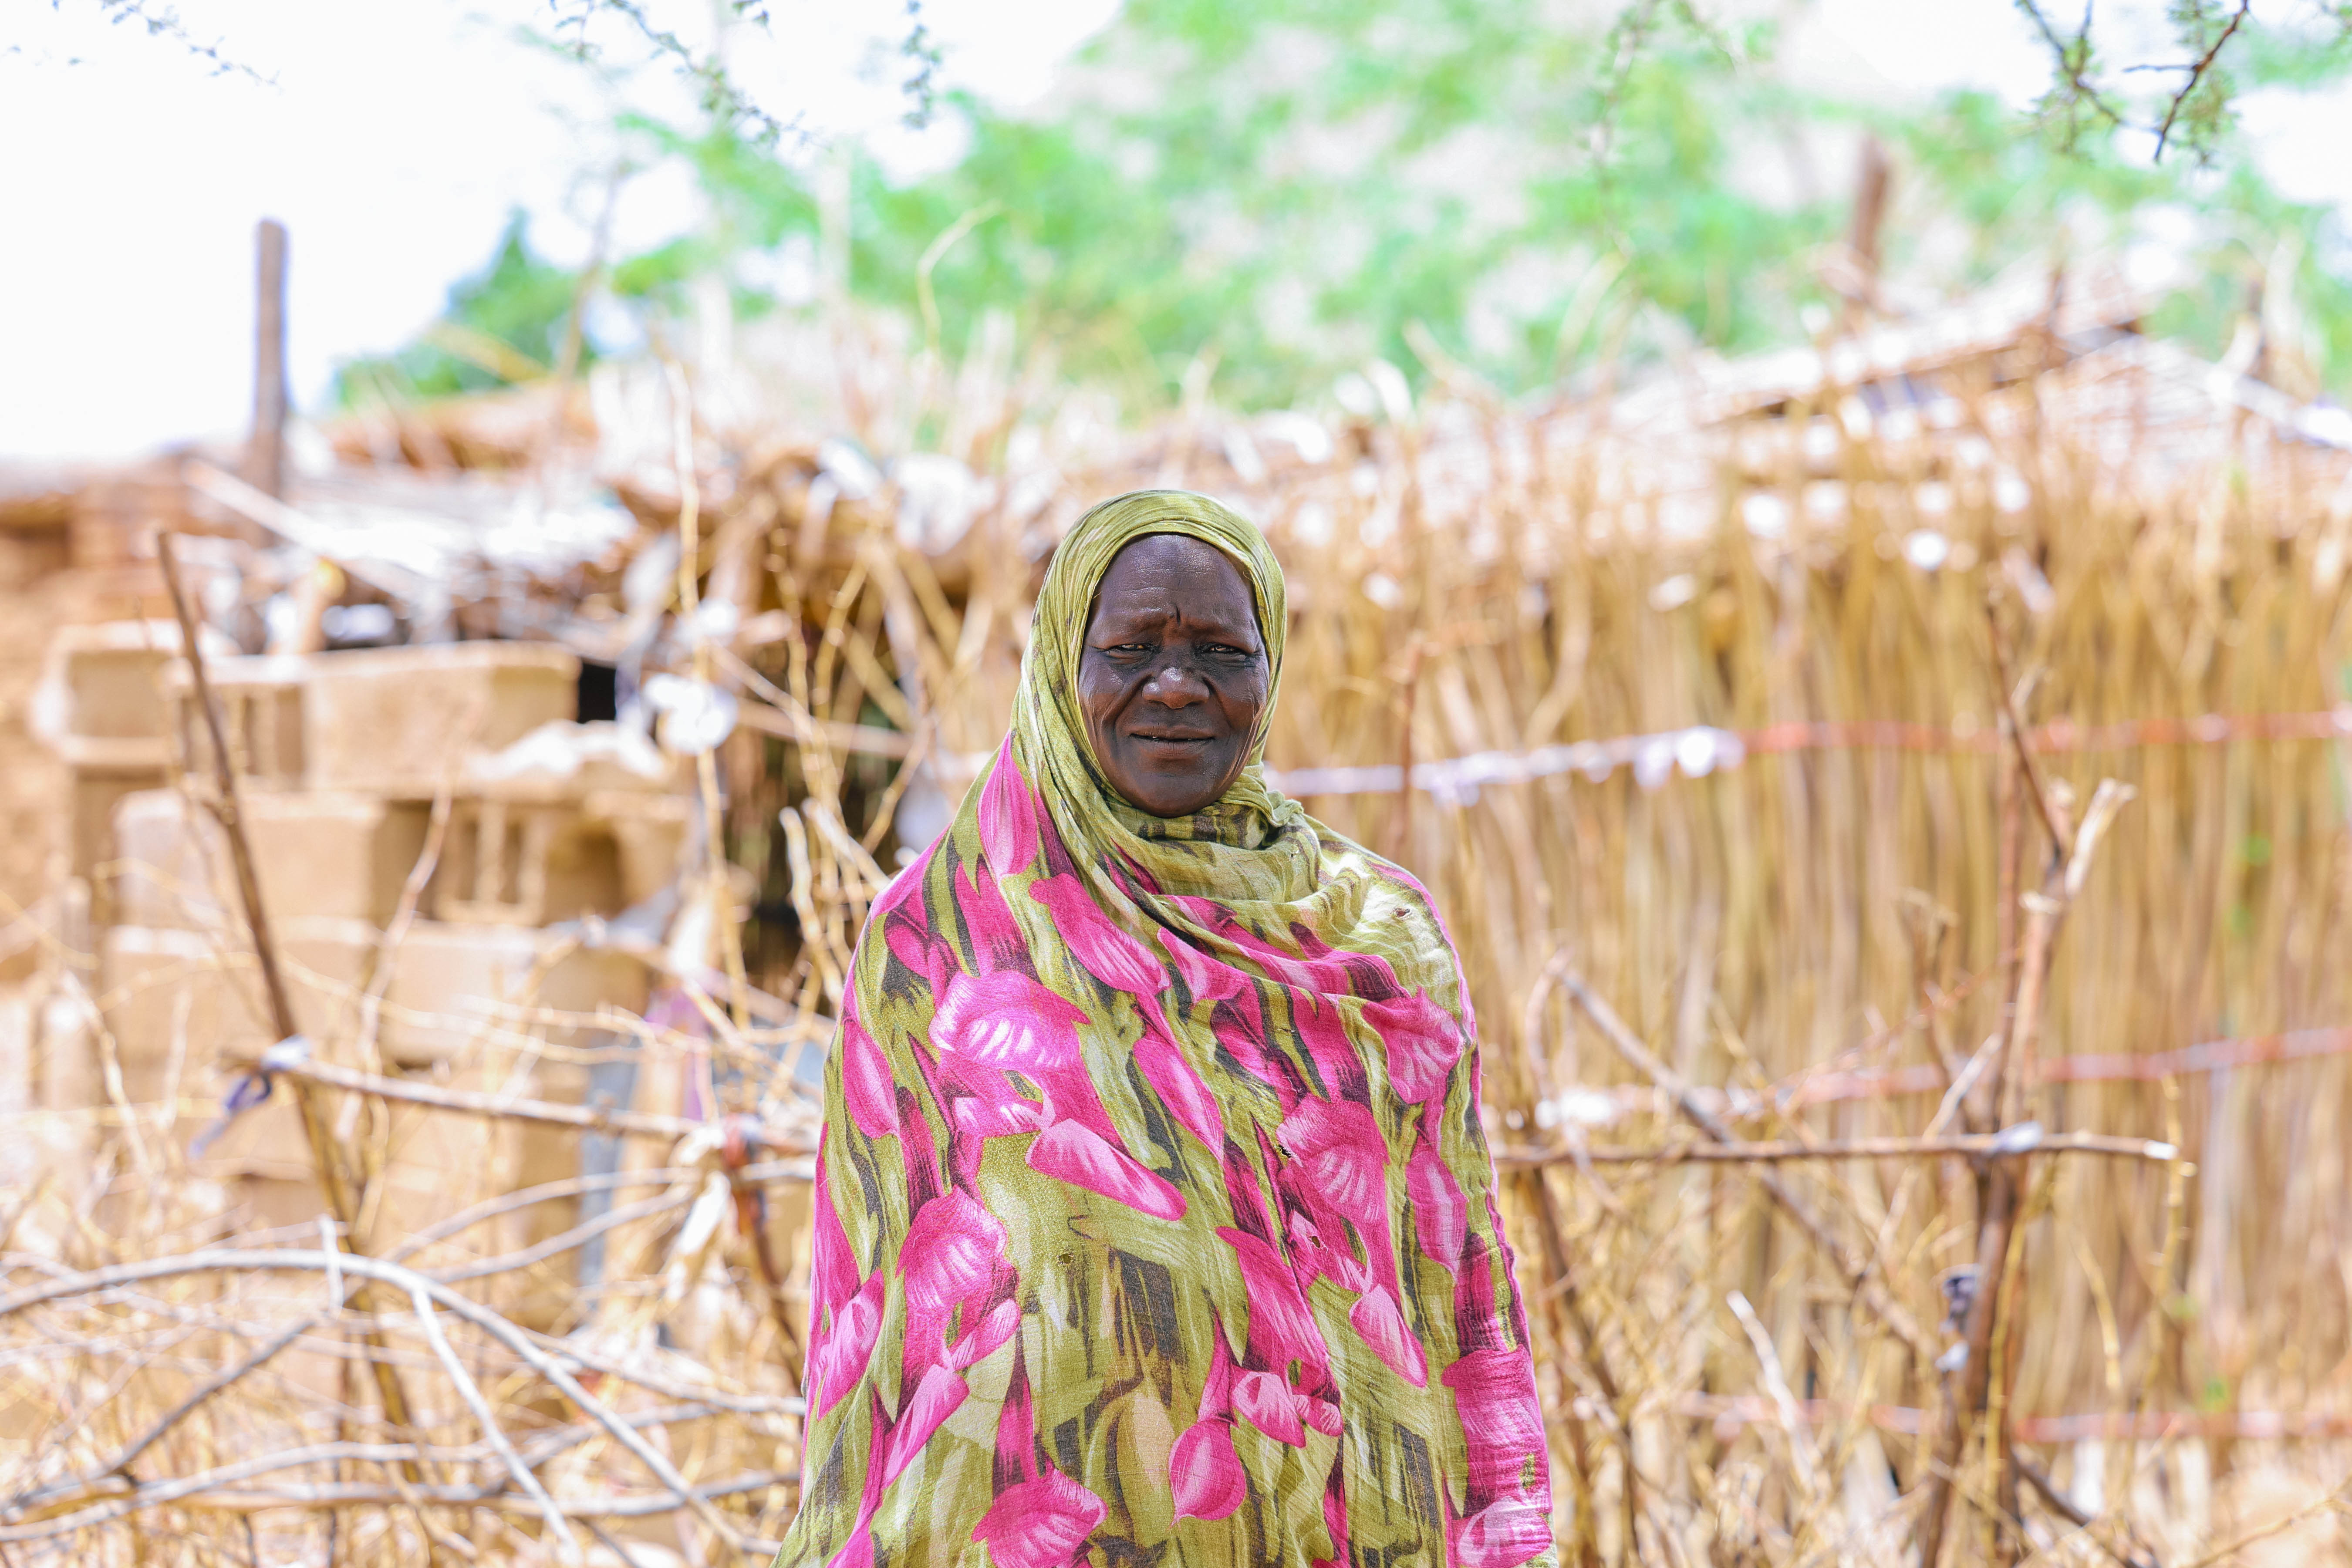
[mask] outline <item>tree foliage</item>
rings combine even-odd
[[[2149,161],[2146,126],[2124,114],[2085,34],[2053,34],[2081,93],[2044,100],[2040,137],[1988,98],[1960,93],[1911,112],[1867,109],[1792,90],[1776,69],[1770,26],[1719,26],[1685,0],[1640,0],[1599,26],[1562,23],[1548,0],[1132,0],[1116,24],[1080,54],[1046,110],[1012,115],[952,94],[938,105],[968,132],[964,154],[940,173],[898,181],[855,149],[777,149],[711,103],[699,128],[633,122],[641,163],[687,160],[706,193],[708,219],[695,234],[611,267],[611,294],[653,320],[688,310],[697,279],[725,279],[740,314],[815,309],[814,258],[846,250],[846,289],[866,304],[906,311],[951,356],[995,312],[1079,376],[1144,407],[1209,374],[1223,400],[1260,406],[1322,396],[1344,372],[1380,357],[1419,377],[1434,363],[1464,366],[1510,395],[1701,353],[1734,353],[1811,337],[1861,289],[1884,307],[1948,296],[2065,243],[2082,251],[2184,230],[2192,281],[2167,304],[2158,323],[2220,355],[2256,320],[2270,343],[2260,364],[2302,393],[2343,385],[2352,369],[2352,306],[2326,213],[2283,201],[2231,152],[2224,51],[2252,81],[2307,86],[2343,68],[2341,38],[2294,47],[2283,33],[2175,13],[2211,57],[2172,117],[2171,144],[2200,158]],[[1856,153],[1866,136],[1894,150],[1896,182],[1874,280],[1857,281],[1847,239]],[[533,357],[559,285],[544,267],[502,250],[500,263],[453,299],[453,320],[486,332],[500,289],[527,290]],[[444,356],[415,382],[424,391],[482,373]],[[819,200],[827,158],[846,165],[846,208]],[[908,58],[929,73],[919,37]]]
[[[452,285],[443,315],[416,340],[389,355],[344,364],[339,376],[346,403],[438,396],[481,391],[535,378],[557,363],[576,295],[575,275],[534,255],[528,243],[527,217],[519,212],[510,215],[490,260],[481,270]]]

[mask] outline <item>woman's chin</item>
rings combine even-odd
[[[1190,816],[1213,805],[1224,793],[1227,784],[1215,777],[1203,778],[1195,774],[1180,779],[1157,779],[1142,782],[1129,798],[1139,808],[1152,816],[1172,819]]]
[[[1190,792],[1182,794],[1159,795],[1135,803],[1139,808],[1149,815],[1166,819],[1176,819],[1191,816],[1214,802],[1217,795]]]
[[[1139,809],[1157,816],[1171,818],[1186,816],[1207,807],[1222,796],[1238,773],[1230,757],[1213,756],[1194,746],[1177,752],[1172,746],[1147,744],[1150,749],[1136,748],[1140,753],[1120,760],[1128,763],[1110,779],[1118,793]]]

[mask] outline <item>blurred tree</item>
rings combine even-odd
[[[2157,320],[2217,356],[2261,329],[2246,366],[2308,395],[2352,378],[2352,305],[2329,213],[2283,201],[2231,149],[2227,123],[2195,120],[2202,163],[2147,159],[2148,129],[2045,119],[2052,135],[2021,135],[2016,115],[1980,95],[1958,94],[1914,113],[1864,109],[1791,90],[1775,71],[1770,25],[1718,26],[1685,0],[1638,0],[1601,25],[1564,25],[1547,0],[1135,0],[1082,54],[1046,109],[1014,116],[954,95],[940,105],[968,128],[967,151],[946,171],[900,182],[846,147],[810,168],[741,132],[722,111],[700,132],[635,121],[645,161],[689,160],[708,196],[709,221],[698,233],[613,268],[613,292],[655,317],[685,310],[692,279],[719,276],[733,288],[738,313],[815,308],[814,268],[780,260],[842,253],[854,298],[914,315],[951,356],[990,311],[1005,312],[1071,374],[1113,387],[1134,408],[1213,377],[1220,400],[1258,406],[1324,395],[1335,378],[1377,356],[1417,377],[1458,366],[1514,395],[1697,354],[1739,353],[1816,335],[1856,287],[1848,232],[1854,158],[1869,135],[1895,150],[1890,205],[1865,237],[1886,302],[1948,296],[2053,246],[2120,247],[2168,228],[2186,231],[2195,277]],[[2300,37],[2243,24],[2228,39],[2248,83],[2305,87],[2340,76],[2352,51],[2336,30]],[[515,320],[538,321],[562,289],[551,270],[505,254],[449,317],[546,363],[546,353],[489,323],[499,289],[530,292]],[[444,341],[438,386],[486,370]]]
[[[2052,85],[2037,108],[2037,119],[2070,143],[2089,131],[2139,129],[2154,136],[2153,162],[2176,146],[2206,159],[2219,146],[2231,121],[2237,81],[2231,66],[2242,57],[2262,52],[2255,40],[2266,30],[2252,17],[2252,0],[2168,0],[2165,8],[2173,57],[2117,67],[2105,57],[2094,38],[2095,6],[2085,5],[2080,21],[2070,28],[2041,0],[2012,0],[2047,45],[2052,57]],[[579,58],[593,62],[604,53],[591,29],[600,22],[615,22],[634,45],[649,50],[694,84],[714,123],[772,147],[794,127],[730,74],[719,51],[697,46],[657,20],[648,0],[544,0],[557,38]],[[149,0],[85,0],[113,23],[132,25],[177,44],[220,72],[259,75],[189,31],[176,8]],[[922,0],[905,0],[907,32],[898,52],[907,60],[908,123],[926,123],[934,109],[940,52],[922,16]],[[1664,17],[1709,31],[1693,0],[1630,0],[1609,33],[1613,51],[1630,58]],[[2352,2],[2310,0],[2305,8],[2321,27],[2297,40],[2297,47],[2327,51],[2352,44]],[[774,0],[711,0],[715,13],[728,20],[768,28]],[[1160,9],[1180,22],[1199,6],[1181,3]],[[2143,72],[2157,87],[2137,89],[2128,79]]]
[[[1407,328],[1420,321],[1444,353],[1513,390],[1544,384],[1586,352],[1631,337],[1637,353],[1754,347],[1794,330],[1793,304],[1820,291],[1779,263],[1835,232],[1835,203],[1775,207],[1729,182],[1729,98],[1753,109],[1759,90],[1738,68],[1760,55],[1766,33],[1727,40],[1681,11],[1661,15],[1641,42],[1546,27],[1536,0],[1409,0],[1380,6],[1291,0],[1240,8],[1192,0],[1139,0],[1081,59],[1053,116],[1014,120],[964,102],[972,147],[948,174],[898,188],[861,168],[855,267],[859,291],[905,300],[929,238],[986,203],[1004,213],[940,260],[932,279],[947,338],[988,306],[1010,307],[1080,374],[1110,377],[1135,396],[1165,393],[1194,361],[1214,363],[1222,395],[1246,403],[1284,401],[1370,355],[1413,366]]]
[[[528,243],[528,217],[519,210],[510,214],[491,260],[483,270],[451,286],[444,313],[414,342],[386,357],[352,361],[338,371],[341,399],[347,405],[385,398],[434,397],[535,380],[556,363],[575,294],[575,275],[532,254]],[[583,346],[583,354],[593,359],[593,347]]]

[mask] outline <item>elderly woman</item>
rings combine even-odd
[[[1255,528],[1203,497],[1153,490],[1097,506],[1059,547],[1038,602],[1009,739],[947,833],[874,906],[829,1070],[819,1158],[803,1502],[778,1565],[1177,1568],[1335,1563],[1509,1568],[1551,1553],[1545,1429],[1479,1115],[1475,1026],[1458,961],[1424,889],[1408,874],[1318,823],[1259,776],[1286,623],[1282,574]]]

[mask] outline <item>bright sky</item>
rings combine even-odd
[[[0,455],[39,458],[121,455],[176,438],[237,431],[249,400],[252,226],[264,214],[286,221],[293,236],[289,315],[298,405],[318,405],[338,359],[397,344],[433,317],[450,280],[480,265],[510,207],[534,214],[534,242],[562,260],[585,257],[612,103],[587,76],[522,37],[553,13],[535,0],[179,0],[189,30],[269,79],[213,74],[175,42],[104,21],[99,0],[19,1],[0,42],[0,208],[12,221],[0,240]],[[1811,80],[1903,97],[1974,84],[2021,103],[2041,88],[2046,68],[2010,0],[1948,0],[1932,7],[1867,0],[1797,0],[1790,67]],[[951,158],[952,142],[898,129],[901,0],[773,0],[775,42],[742,44],[734,67],[764,102],[803,105],[803,125],[818,136],[868,135],[901,167]],[[928,0],[923,12],[946,55],[945,80],[1008,105],[1040,97],[1066,57],[1115,14],[1118,0]],[[2352,101],[2270,96],[2244,105],[2266,168],[2291,195],[2352,205]],[[695,198],[682,179],[633,181],[617,213],[615,244],[625,251],[657,243],[692,222]],[[683,89],[658,67],[613,92],[677,113]],[[654,9],[707,26],[713,0],[668,0]]]

